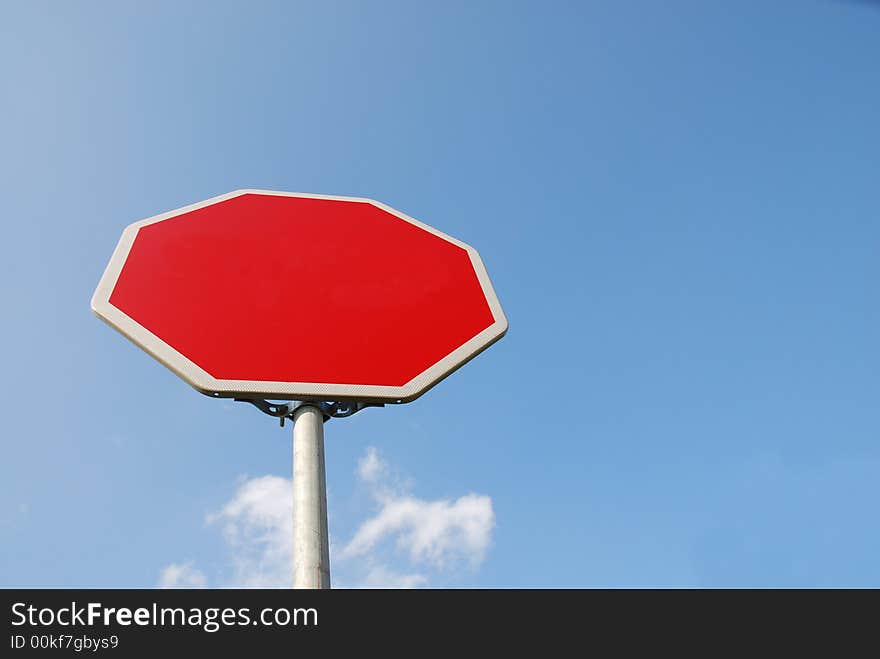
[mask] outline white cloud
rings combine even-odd
[[[204,574],[193,566],[192,562],[186,563],[173,563],[165,567],[161,572],[158,586],[161,588],[204,588],[207,582]]]
[[[387,473],[387,464],[379,458],[377,450],[373,447],[368,447],[367,452],[359,459],[357,474],[362,481],[369,483],[374,483]]]
[[[361,524],[350,541],[340,550],[339,559],[346,560],[367,556],[373,562],[380,547],[386,541],[391,541],[397,551],[404,554],[412,565],[426,566],[439,570],[448,570],[463,562],[474,569],[482,563],[490,543],[495,521],[491,498],[485,495],[467,494],[455,500],[423,500],[390,487],[383,479],[387,479],[388,468],[374,447],[369,447],[359,463],[357,475],[368,488],[379,509],[375,515]],[[423,579],[422,575],[409,575]]]
[[[223,536],[232,551],[234,576],[232,585],[239,587],[288,587],[292,578],[293,523],[292,518],[292,481],[278,476],[264,476],[242,481],[233,497],[219,511],[208,516],[208,523],[222,525]]]
[[[376,513],[359,526],[350,540],[338,551],[331,545],[331,568],[339,567],[347,583],[362,587],[387,588],[411,588],[429,585],[429,575],[448,574],[462,564],[475,570],[485,558],[495,521],[491,498],[485,495],[467,494],[456,499],[424,500],[407,493],[401,486],[390,484],[389,467],[372,446],[359,459],[356,474],[367,489],[377,508]],[[231,577],[223,580],[236,587],[290,587],[292,577],[292,480],[270,475],[240,481],[230,500],[217,511],[207,516],[208,524],[219,526],[231,554]],[[162,570],[160,581],[162,587],[205,587],[206,576],[190,563],[169,565]]]
[[[427,585],[428,581],[426,575],[416,574],[404,574],[396,572],[382,565],[377,565],[370,568],[360,581],[359,586],[363,588],[386,588],[409,589]]]
[[[346,559],[364,555],[373,550],[385,539],[393,539],[397,549],[406,553],[412,564],[428,564],[441,570],[463,559],[474,568],[482,562],[490,542],[494,519],[491,499],[486,496],[469,494],[454,500],[425,501],[407,495],[384,498],[378,513],[361,525],[350,542],[343,549],[339,557]]]

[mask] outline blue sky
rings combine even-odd
[[[291,433],[248,406],[204,398],[92,316],[88,302],[123,227],[129,222],[244,187],[374,197],[479,248],[511,324],[507,337],[416,402],[326,425],[333,580],[339,585],[490,587],[673,586],[880,586],[880,432],[877,337],[880,230],[880,4],[826,0],[674,2],[5,3],[0,11],[0,178],[3,182],[3,300],[2,459],[0,463],[0,586],[150,587],[162,583],[220,586],[282,579]]]

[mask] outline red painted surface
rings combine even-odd
[[[368,203],[247,194],[140,228],[110,299],[110,303],[218,379],[402,386],[494,322],[467,251]]]

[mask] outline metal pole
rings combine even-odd
[[[317,406],[305,404],[294,411],[293,448],[293,550],[294,588],[311,589],[330,589],[329,543],[327,515],[323,425],[323,413]]]

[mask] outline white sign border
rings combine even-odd
[[[328,401],[346,401],[400,403],[413,401],[506,334],[508,323],[481,258],[474,248],[378,201],[369,198],[336,196],[251,189],[240,189],[133,223],[126,227],[92,297],[91,307],[95,315],[160,362],[201,393],[217,398],[231,398]],[[402,386],[361,385],[338,383],[319,384],[217,379],[110,303],[109,299],[140,228],[245,194],[268,195],[368,203],[466,250],[494,319],[491,325]]]

